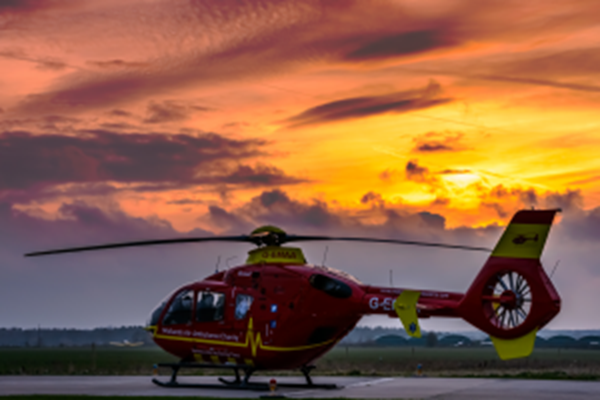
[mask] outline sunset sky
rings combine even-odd
[[[0,2],[0,303],[0,326],[86,327],[141,324],[158,301],[185,281],[200,279],[213,271],[218,257],[240,265],[248,248],[222,245],[142,249],[25,259],[24,252],[124,240],[247,233],[261,224],[276,224],[291,233],[386,237],[492,247],[515,210],[525,208],[562,208],[542,261],[549,273],[560,259],[553,280],[563,299],[563,312],[548,326],[555,329],[600,328],[596,305],[600,300],[600,156],[600,1],[296,1],[164,0],[142,1],[10,0]],[[372,245],[329,244],[328,265],[350,272],[366,283],[389,285],[389,269],[394,270],[394,286],[465,291],[485,259],[485,255]],[[424,329],[471,329],[465,324],[445,320],[423,322]],[[304,246],[312,262],[320,263],[326,245],[315,243]],[[363,323],[395,326],[398,322],[372,319]]]

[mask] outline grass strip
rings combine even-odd
[[[0,395],[0,400],[55,400],[59,399],[74,400],[102,400],[106,399],[117,400],[163,400],[184,399],[213,400],[248,400],[248,398],[234,398],[212,397],[191,397],[151,396],[104,396],[82,395],[12,395],[4,396]],[[316,398],[309,398],[312,400],[349,400],[345,398],[324,398],[320,399]],[[309,400],[310,399],[299,398],[293,398],[296,400]]]

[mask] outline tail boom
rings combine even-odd
[[[396,288],[366,287],[363,302],[363,314],[385,314],[391,317],[399,317],[410,336],[421,337],[417,318],[426,318],[434,316],[462,318],[474,326],[490,335],[501,359],[507,359],[528,356],[533,349],[536,333],[559,313],[562,301],[540,263],[540,257],[555,214],[560,210],[526,210],[517,212],[504,232],[491,255],[465,294],[451,292],[423,291]]]
[[[416,305],[417,312],[419,318],[440,317],[460,317],[456,311],[465,294],[460,293],[425,290],[418,290],[398,288],[378,287],[370,286],[365,288],[365,295],[363,299],[363,314],[383,314],[392,317],[397,317],[394,305],[399,296],[404,292],[418,292],[419,296]]]
[[[414,337],[421,337],[420,327],[418,321],[419,318],[428,318],[432,316],[455,317],[460,317],[456,312],[463,295],[459,293],[431,291],[419,291],[407,289],[403,289],[376,287],[367,287],[365,291],[365,295],[363,299],[363,314],[384,314],[390,317],[398,317],[402,323],[408,335]]]

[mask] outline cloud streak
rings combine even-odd
[[[425,134],[418,136],[413,139],[415,143],[415,147],[413,148],[413,152],[427,153],[448,152],[454,152],[463,150],[463,146],[459,143],[464,135],[460,133],[445,132],[441,133],[433,132],[429,132]]]
[[[145,7],[142,16],[116,6],[103,7],[101,12],[108,18],[119,22],[113,33],[97,27],[98,13],[76,8],[66,17],[68,22],[55,32],[31,31],[52,42],[67,40],[78,49],[88,51],[89,41],[84,43],[84,38],[102,34],[105,40],[125,40],[137,43],[123,52],[80,62],[81,68],[43,91],[30,94],[13,111],[20,113],[70,113],[117,106],[193,85],[198,87],[207,86],[219,81],[254,78],[308,67],[316,62],[328,61],[350,65],[404,58],[454,46],[460,42],[449,29],[450,22],[409,17],[398,5],[388,1],[371,2],[367,8],[357,2],[335,3],[308,2],[300,4],[285,4],[275,1],[259,0],[235,5],[221,2],[199,1],[174,5],[160,2],[153,7]],[[155,35],[154,26],[161,26],[161,35]],[[49,14],[48,19],[66,16]],[[136,44],[140,41],[149,45],[145,48]],[[177,52],[173,52],[173,43],[178,43]],[[134,52],[135,61],[128,61]],[[147,22],[140,25],[141,17]],[[398,18],[404,22],[399,25]]]
[[[433,29],[417,30],[381,37],[373,40],[350,52],[343,57],[348,61],[356,61],[377,60],[398,57],[423,53],[441,48],[448,47],[455,45],[459,42],[451,38],[449,31],[439,29]]]
[[[183,121],[189,118],[194,112],[203,111],[208,111],[208,108],[191,105],[183,104],[171,101],[165,101],[161,103],[155,102],[150,102],[147,107],[147,116],[143,121],[144,123],[151,124],[165,123]]]
[[[432,81],[425,89],[420,89],[394,93],[387,95],[358,97],[339,100],[322,104],[308,109],[283,121],[290,128],[296,128],[304,126],[334,122],[344,120],[362,118],[389,113],[404,113],[412,111],[426,109],[451,102],[454,99],[447,97],[441,97],[441,88],[439,84]]]

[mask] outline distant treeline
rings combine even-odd
[[[37,329],[5,328],[0,328],[0,347],[65,347],[90,346],[93,344],[97,346],[107,346],[112,342],[122,342],[126,340],[130,342],[141,342],[145,345],[154,345],[151,335],[140,326],[128,326],[130,327],[106,328],[98,328],[89,330],[73,329],[49,329],[45,328]]]
[[[398,346],[421,347],[462,347],[491,346],[492,344],[489,338],[480,332],[468,335],[444,332],[423,332],[422,338],[409,338],[402,328],[358,327],[352,331],[341,341],[339,345],[354,346]],[[593,330],[575,331],[545,331],[545,337],[537,336],[535,346],[542,348],[573,348],[600,349],[600,331]]]
[[[58,347],[107,346],[112,342],[122,343],[126,341],[133,343],[142,342],[144,346],[154,346],[151,335],[140,326],[128,326],[112,328],[99,328],[87,330],[77,329],[52,329],[44,328],[38,329],[0,328],[0,347]],[[490,339],[481,335],[476,337],[453,333],[423,332],[422,338],[409,338],[403,330],[397,328],[367,327],[357,327],[352,331],[339,343],[343,346],[400,346],[423,347],[459,347],[492,346]],[[536,340],[536,347],[544,348],[577,348],[600,349],[600,332],[594,331],[586,331],[587,335],[581,336],[578,331],[573,331],[571,336],[558,331],[556,335],[545,338],[538,336]]]
[[[408,338],[392,334],[380,336],[371,342],[364,342],[360,344],[363,346],[384,346],[388,347],[393,346],[424,347],[469,347],[492,346],[491,340],[473,340],[468,337],[462,335],[454,334],[439,335],[434,332],[428,332],[420,338]],[[569,348],[600,349],[600,336],[585,336],[578,339],[569,336],[561,335],[557,335],[547,339],[537,336],[535,346],[539,348]]]

